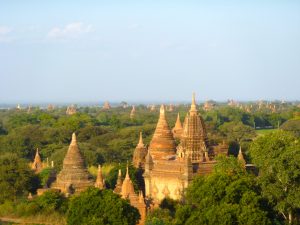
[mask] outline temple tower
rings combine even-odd
[[[77,144],[76,137],[75,133],[73,133],[71,142],[68,150],[63,162],[63,168],[57,176],[57,180],[53,183],[52,188],[59,189],[63,192],[67,194],[71,194],[83,191],[88,187],[95,185],[91,178],[85,166],[84,160],[80,152]]]
[[[149,150],[153,159],[153,160],[165,158],[171,155],[174,155],[176,151],[175,141],[173,137],[173,135],[166,120],[165,114],[165,110],[164,105],[161,105],[159,119],[152,139],[150,143]]]
[[[133,154],[133,164],[136,168],[140,168],[144,169],[145,167],[145,163],[147,152],[148,152],[146,147],[143,142],[142,133],[143,132],[140,132],[139,143],[137,145]]]
[[[196,104],[195,99],[195,94],[193,94],[191,108],[185,119],[183,128],[183,132],[181,137],[181,141],[177,149],[177,152],[180,157],[190,156],[192,163],[198,163],[203,161],[206,153],[209,149],[208,148],[208,143],[205,125],[202,117],[198,113]]]

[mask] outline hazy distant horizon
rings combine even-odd
[[[208,1],[173,1],[169,0],[162,2],[123,1],[113,0],[108,2],[91,0],[83,1],[48,1],[40,2],[35,0],[21,1],[0,1],[0,104],[10,103],[14,104],[52,102],[68,103],[109,101],[114,102],[189,102],[194,90],[200,103],[206,100],[224,101],[231,99],[242,101],[253,101],[262,99],[291,101],[300,99],[300,1],[294,1],[225,1],[218,0]]]

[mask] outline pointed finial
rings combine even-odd
[[[196,113],[197,111],[197,109],[195,97],[195,92],[193,92],[192,99],[191,108],[190,109],[190,113]]]
[[[242,152],[241,145],[240,146],[238,156],[238,160],[245,166],[246,165],[246,161],[245,160]]]
[[[163,115],[165,114],[165,109],[163,103],[160,108],[160,114]]]
[[[122,175],[121,169],[119,169],[118,173],[118,177],[121,177]]]
[[[139,141],[138,145],[139,147],[143,147],[144,145],[143,140],[142,133],[141,131],[139,137]]]
[[[73,132],[72,137],[71,144],[76,144],[77,143],[76,136],[75,132]]]
[[[128,163],[127,161],[126,173],[125,180],[126,178],[129,179],[129,174]]]

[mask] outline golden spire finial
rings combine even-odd
[[[164,115],[165,113],[165,109],[163,103],[160,108],[160,115]]]
[[[192,99],[191,108],[190,109],[190,113],[196,113],[197,111],[197,109],[195,97],[195,92],[193,92]]]
[[[127,160],[126,174],[125,179],[130,179],[129,175],[128,162]]]
[[[145,145],[143,143],[142,132],[140,132],[139,141],[138,146],[144,147],[143,146]]]
[[[76,136],[75,132],[73,132],[72,137],[71,144],[76,144],[77,143]]]

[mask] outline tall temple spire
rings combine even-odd
[[[195,97],[195,91],[192,96],[192,101],[190,111],[191,116],[193,114],[197,114],[197,109]]]
[[[203,118],[199,115],[197,113],[196,103],[195,98],[195,94],[193,93],[192,101],[191,106],[190,112],[186,115],[183,127],[183,131],[181,136],[180,143],[177,149],[177,154],[180,156],[188,155],[193,163],[203,162],[203,159],[205,151],[209,151],[206,130]]]
[[[103,189],[105,188],[105,185],[102,172],[102,168],[101,165],[98,165],[98,171],[96,180],[95,184],[95,188],[96,187],[102,190]]]

